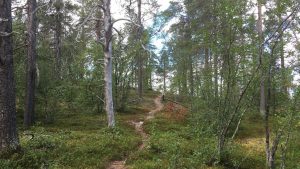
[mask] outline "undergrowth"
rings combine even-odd
[[[0,160],[0,169],[26,169],[51,168],[55,169],[68,168],[100,168],[98,169],[104,168],[113,160],[120,160],[136,149],[141,141],[138,135],[135,133],[133,128],[124,124],[119,124],[115,129],[109,129],[105,127],[105,123],[102,117],[96,114],[78,114],[74,115],[62,116],[54,124],[48,125],[37,125],[28,131],[20,131],[20,140],[22,149],[20,151]]]

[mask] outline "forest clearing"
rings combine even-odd
[[[300,169],[300,0],[98,0],[0,0],[0,169],[174,169]]]

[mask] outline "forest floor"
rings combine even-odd
[[[155,108],[150,111],[145,117],[144,120],[140,121],[132,120],[128,121],[128,123],[134,126],[136,132],[141,136],[142,140],[142,144],[139,145],[138,151],[144,149],[147,143],[149,135],[144,131],[143,125],[146,120],[150,120],[153,119],[155,114],[163,109],[163,105],[161,102],[162,96],[159,96],[154,99],[155,107]],[[126,160],[128,159],[125,159],[121,161],[113,161],[107,169],[126,169]]]
[[[183,168],[194,169],[260,169],[265,168],[264,147],[264,133],[263,122],[257,113],[248,112],[243,119],[240,127],[235,139],[228,143],[228,166],[222,166],[218,165],[212,166],[207,166],[205,162],[209,161],[213,153],[215,153],[216,139],[212,131],[207,130],[208,126],[203,126],[200,120],[206,120],[201,114],[206,109],[201,109],[195,114],[190,113],[186,107],[181,105],[189,102],[183,99],[183,102],[175,103],[171,101],[160,102],[159,92],[147,91],[144,96],[142,102],[130,102],[124,112],[117,112],[116,117],[117,126],[113,129],[107,129],[106,114],[92,113],[80,110],[76,111],[64,110],[55,114],[54,122],[49,124],[45,123],[41,120],[33,127],[29,130],[24,130],[19,127],[19,132],[22,151],[0,159],[0,169],[38,169],[43,168],[48,169],[114,169],[179,169]],[[288,155],[287,162],[287,169],[300,169],[300,123],[297,131],[292,134],[291,144]],[[19,116],[19,126],[21,126],[22,120]],[[280,160],[280,149],[277,159]]]

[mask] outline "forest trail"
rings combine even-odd
[[[153,119],[155,114],[156,113],[162,110],[164,106],[161,102],[162,96],[159,96],[154,99],[155,107],[155,109],[152,109],[147,115],[144,119],[144,121],[136,121],[132,120],[127,122],[135,127],[135,131],[141,135],[142,139],[142,144],[140,145],[138,150],[140,150],[144,149],[148,140],[148,135],[149,134],[145,133],[143,126],[144,122],[147,120]],[[126,169],[128,168],[124,165],[126,164],[126,159],[122,161],[115,161],[111,163],[107,169]]]

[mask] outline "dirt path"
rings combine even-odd
[[[135,131],[141,135],[142,139],[142,143],[139,147],[139,151],[140,150],[144,149],[148,140],[148,136],[145,132],[143,127],[144,121],[129,121],[129,123],[135,127]],[[150,111],[145,118],[145,120],[149,120],[154,118],[155,113],[156,113],[162,110],[163,109],[163,105],[161,102],[161,96],[159,96],[154,99],[155,106],[156,108]],[[112,162],[108,168],[106,169],[126,169],[126,165],[125,167],[126,161],[128,159],[126,159],[122,161],[116,161]]]
[[[154,100],[156,108],[155,109],[150,111],[146,117],[146,121],[147,120],[154,118],[154,114],[157,112],[158,112],[163,109],[163,103],[162,105],[161,100],[162,96],[159,96]]]

